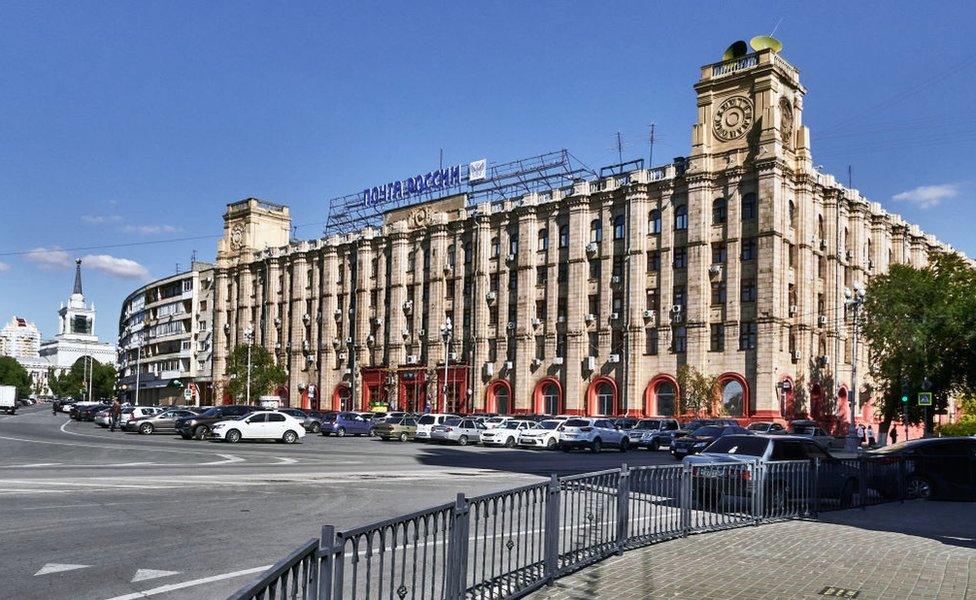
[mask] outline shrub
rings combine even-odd
[[[976,419],[971,418],[955,423],[949,423],[939,426],[937,430],[941,436],[971,436],[976,435]]]

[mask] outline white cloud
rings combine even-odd
[[[6,263],[2,262],[0,262],[0,273],[7,271],[10,269],[10,265]]]
[[[173,233],[181,230],[179,228],[169,225],[126,225],[123,230],[130,233],[135,233],[141,235],[152,235],[162,233]]]
[[[48,269],[65,268],[71,266],[71,258],[67,252],[57,247],[47,248],[39,247],[32,250],[25,255],[25,259],[35,263],[42,269]]]
[[[82,258],[82,267],[101,271],[109,275],[121,278],[132,279],[144,279],[148,278],[148,270],[144,266],[133,260],[106,255],[87,255]]]
[[[940,204],[942,200],[955,197],[959,194],[960,188],[959,184],[943,184],[937,185],[920,186],[904,192],[899,193],[893,196],[893,200],[900,202],[907,202],[913,204],[921,209],[925,209],[934,207]]]
[[[120,222],[123,218],[118,215],[82,215],[81,220],[86,223],[93,225],[100,225]]]

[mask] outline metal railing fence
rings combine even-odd
[[[905,498],[910,460],[851,459],[704,463],[630,467],[564,477],[472,498],[459,494],[454,502],[347,531],[323,526],[321,539],[309,541],[231,597],[235,600],[299,599],[304,600],[379,600],[500,599],[521,597],[575,570],[626,550],[692,534],[797,518],[812,517],[825,510],[859,507]]]

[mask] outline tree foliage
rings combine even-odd
[[[56,373],[54,369],[48,369],[48,385],[55,397],[72,397],[79,398],[88,394],[88,363],[90,359],[92,399],[109,399],[114,398],[117,375],[115,367],[109,364],[103,364],[94,359],[82,357],[75,361],[70,369],[60,374]]]
[[[271,354],[263,346],[251,345],[251,366],[250,373],[252,402],[256,400],[258,396],[269,393],[276,386],[286,382],[287,376],[283,368],[275,363]],[[229,379],[226,390],[233,398],[242,399],[246,396],[248,364],[248,345],[237,345],[228,357],[225,375]]]
[[[909,393],[908,421],[918,424],[924,416],[924,409],[917,406],[917,396],[926,378],[930,383],[934,408],[944,410],[951,395],[971,392],[976,384],[976,273],[966,260],[954,254],[937,253],[932,255],[926,268],[916,268],[906,265],[893,265],[888,273],[874,278],[867,287],[863,330],[869,349],[871,375],[877,383],[875,405],[884,424],[900,417],[903,409],[901,398],[904,385]]]
[[[690,413],[698,416],[716,414],[718,407],[718,391],[719,387],[718,378],[703,373],[689,365],[680,365],[677,371],[677,379],[680,390],[680,412],[686,414]]]
[[[0,359],[0,385],[16,386],[18,397],[25,398],[29,396],[32,392],[32,384],[30,375],[26,370],[15,358],[3,355]]]

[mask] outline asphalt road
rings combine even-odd
[[[318,535],[324,523],[345,529],[450,501],[459,491],[473,496],[540,480],[551,475],[593,471],[627,464],[669,464],[674,461],[664,452],[635,451],[594,454],[388,442],[370,438],[329,438],[308,435],[301,444],[245,443],[235,444],[183,440],[176,435],[113,433],[91,424],[70,421],[66,415],[53,415],[49,405],[20,410],[15,416],[0,416],[0,570],[1,598],[98,600],[224,598],[295,547]]]

